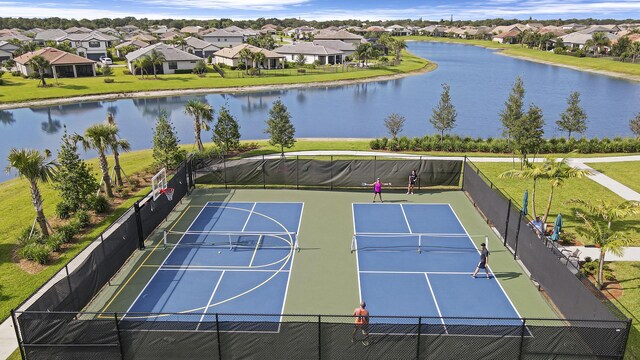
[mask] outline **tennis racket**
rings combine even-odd
[[[368,186],[369,184],[365,182],[361,183],[361,186]]]

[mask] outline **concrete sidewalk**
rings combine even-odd
[[[623,256],[618,256],[613,254],[609,252],[605,255],[605,261],[640,261],[640,247],[625,247],[624,250]],[[600,253],[600,249],[595,247],[575,246],[566,246],[563,248],[572,253],[576,250],[580,250],[579,258],[583,261],[586,257],[590,257],[593,260],[597,260]]]

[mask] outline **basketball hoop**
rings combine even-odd
[[[162,193],[166,196],[169,201],[172,201],[174,192],[174,188],[166,188],[159,191]]]

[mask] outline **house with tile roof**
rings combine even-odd
[[[207,58],[213,55],[216,51],[220,50],[220,48],[210,43],[200,39],[196,37],[186,37],[185,40],[186,44],[182,50],[195,55],[201,58]]]
[[[34,72],[34,70],[30,63],[31,59],[36,56],[41,56],[50,62],[50,67],[44,71],[45,73],[55,78],[68,77],[84,77],[95,76],[95,67],[96,61],[50,47],[46,47],[35,51],[26,53],[14,59],[16,63],[17,68],[23,75],[28,76]]]
[[[363,37],[359,35],[353,34],[344,30],[334,32],[330,31],[321,31],[314,36],[314,40],[341,40],[341,41],[358,45],[364,41]]]
[[[325,65],[329,64],[331,65],[343,63],[345,54],[342,51],[330,48],[325,46],[307,42],[299,42],[297,43],[284,45],[273,50],[273,51],[286,57],[287,60],[291,62],[296,62],[300,56],[303,56],[305,64],[312,64],[317,61],[318,61],[320,65]]]
[[[180,33],[187,35],[197,35],[206,29],[200,26],[187,26],[180,29]]]
[[[126,55],[127,64],[129,69],[132,73],[139,70],[134,69],[133,62],[140,57],[147,56],[154,50],[160,53],[164,56],[165,60],[162,65],[156,65],[156,74],[174,74],[176,71],[193,70],[197,62],[202,59],[197,56],[172,46],[162,43],[157,43],[134,51]],[[153,69],[146,69],[146,73],[153,73]]]
[[[69,41],[73,47],[77,50],[78,55],[97,61],[102,57],[107,57],[107,50],[119,39],[113,36],[101,33],[96,31],[93,31],[89,33],[76,33],[68,34],[56,40],[59,43],[66,41]]]
[[[132,40],[126,41],[116,46],[115,47],[117,57],[124,57],[126,54],[121,51],[122,50],[129,47],[137,49],[143,48],[149,46],[150,44],[146,42],[136,39]]]
[[[522,32],[517,28],[515,28],[509,31],[500,33],[496,35],[493,35],[492,40],[493,41],[500,43],[508,44],[512,44],[516,42],[516,37]]]
[[[323,46],[327,48],[338,50],[342,52],[346,56],[352,56],[357,49],[357,45],[352,43],[347,43],[343,41],[339,40],[314,40],[312,44]]]
[[[244,43],[244,35],[241,33],[224,30],[217,29],[203,35],[202,36],[204,41],[208,42],[220,48],[231,48]]]
[[[19,49],[19,47],[7,41],[0,41],[0,62],[7,60],[14,58],[13,57],[14,52]]]
[[[224,48],[214,53],[214,57],[213,60],[215,64],[223,64],[228,66],[237,67],[242,61],[240,53],[243,49],[247,49],[253,53],[260,52],[265,55],[266,59],[262,64],[257,64],[260,68],[269,69],[277,68],[281,67],[281,63],[285,60],[285,55],[272,51],[247,44],[242,44],[229,48]]]
[[[69,35],[65,31],[58,29],[50,29],[39,32],[34,36],[33,41],[38,43],[42,46],[44,46],[46,41],[56,41],[64,36]]]

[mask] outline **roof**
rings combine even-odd
[[[150,44],[146,42],[141,40],[135,39],[131,39],[133,40],[126,41],[114,47],[117,49],[120,49],[127,46],[134,46],[140,48],[146,47]]]
[[[273,51],[271,51],[261,48],[247,44],[242,44],[229,48],[224,48],[214,53],[215,56],[220,57],[233,59],[234,58],[239,58],[239,54],[243,49],[247,48],[253,53],[260,52],[264,53],[267,58],[283,58],[284,56]]]
[[[88,33],[92,31],[91,29],[84,27],[71,27],[67,29],[64,31],[70,34],[73,33]]]
[[[215,30],[204,35],[204,36],[209,37],[243,37],[242,33],[235,32],[231,32],[226,30],[215,29],[217,30]]]
[[[338,50],[343,51],[355,51],[357,47],[355,44],[351,43],[347,43],[343,41],[339,40],[314,40],[313,43],[315,45],[319,45]]]
[[[56,40],[84,41],[98,40],[99,41],[115,41],[119,39],[111,35],[104,34],[96,31],[89,33],[72,33],[58,39]]]
[[[263,28],[260,29],[265,30],[270,29],[277,30],[278,26],[277,26],[273,24],[267,24],[261,27]]]
[[[49,61],[51,65],[60,65],[83,64],[93,64],[97,62],[74,54],[72,54],[64,51],[49,47],[47,47],[31,52],[26,53],[14,59],[17,63],[22,64],[26,64],[34,57],[39,55],[43,57]]]
[[[199,26],[185,26],[187,27],[183,27],[180,31],[182,33],[186,33],[197,34],[204,29],[203,27]]]
[[[39,41],[45,41],[56,40],[67,35],[68,34],[64,31],[59,29],[48,29],[50,30],[45,30],[36,34],[34,38],[34,40]]]
[[[6,49],[4,50],[9,50],[9,51],[18,49],[19,48],[18,46],[11,43],[7,41],[0,41],[0,48],[1,48],[5,47]]]
[[[364,37],[354,34],[353,34],[344,30],[341,30],[336,32],[332,32],[322,31],[316,35],[315,35],[314,39],[323,40],[321,39],[332,40],[341,40],[345,39],[352,40],[362,40]]]
[[[343,52],[339,50],[320,45],[316,45],[312,43],[304,42],[300,42],[300,43],[284,45],[275,49],[274,48],[274,52],[281,54],[297,54],[320,55],[336,55],[343,54]]]
[[[221,48],[210,43],[195,37],[190,36],[184,39],[187,45],[196,49],[206,49],[208,48],[217,50]]]
[[[159,43],[152,45],[139,49],[128,54],[126,56],[127,61],[132,61],[140,57],[147,55],[155,50],[164,55],[166,61],[194,61],[201,60],[201,58],[194,55],[181,50],[163,43]]]
[[[518,29],[513,29],[513,30],[506,32],[504,32],[494,36],[494,38],[506,38],[515,37],[522,32]]]
[[[139,40],[148,42],[153,41],[157,41],[157,39],[153,36],[149,34],[140,33],[130,37],[126,38],[128,40]]]
[[[7,41],[12,39],[16,39],[22,42],[27,42],[33,40],[25,35],[13,33],[12,34],[8,34],[6,35],[0,36],[0,40],[2,40]]]
[[[579,44],[585,44],[587,41],[592,39],[593,35],[591,33],[581,32],[576,32],[565,35],[560,37],[564,43]],[[618,39],[618,36],[610,33],[604,33],[605,36],[611,41]]]

